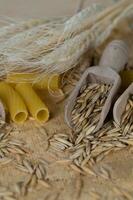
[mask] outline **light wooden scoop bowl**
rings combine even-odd
[[[5,120],[6,115],[4,106],[2,102],[0,100],[0,120],[6,121]]]
[[[122,41],[116,40],[114,40],[106,47],[104,51],[100,61],[99,66],[92,67],[87,69],[84,73],[71,94],[65,107],[65,120],[68,125],[68,126],[72,128],[73,126],[71,119],[71,114],[76,102],[76,99],[79,93],[81,87],[88,83],[101,83],[110,84],[113,86],[112,87],[107,98],[102,110],[101,114],[100,119],[95,130],[96,131],[98,131],[102,126],[110,109],[112,103],[114,98],[120,87],[121,83],[121,79],[118,73],[119,72],[124,69],[124,67],[126,64],[128,60],[128,48],[126,44]]]
[[[113,110],[113,115],[114,119],[117,124],[120,124],[121,118],[122,115],[125,109],[125,107],[127,103],[128,97],[129,99],[130,94],[133,94],[133,81],[130,85],[125,91],[118,99],[115,104]]]

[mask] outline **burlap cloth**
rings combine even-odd
[[[69,199],[90,200],[97,199],[101,200],[112,199],[112,200],[119,199],[133,199],[133,153],[132,148],[124,149],[117,152],[111,153],[103,160],[97,164],[97,167],[105,166],[109,169],[111,176],[111,180],[107,180],[102,177],[96,177],[89,175],[84,176],[77,172],[64,165],[59,164],[54,161],[61,159],[64,159],[66,155],[64,153],[60,154],[50,149],[47,150],[47,138],[51,136],[56,133],[62,133],[71,134],[71,131],[64,122],[64,107],[65,101],[58,104],[56,104],[53,100],[47,101],[47,102],[51,111],[51,119],[46,124],[42,125],[43,128],[34,121],[29,121],[21,127],[16,127],[20,129],[20,133],[12,133],[13,137],[26,142],[27,146],[32,152],[28,155],[28,159],[39,160],[39,158],[46,160],[49,164],[49,167],[47,167],[47,178],[52,186],[48,188],[41,186],[36,187],[25,196],[20,195],[18,199],[37,200],[42,200],[46,199],[51,200],[71,200]],[[22,181],[29,175],[14,168],[14,164],[12,161],[10,164],[4,165],[0,165],[0,184],[7,187],[11,190],[17,182]],[[113,38],[118,39],[125,39],[129,44],[132,52],[133,52],[133,39],[132,35],[133,27],[131,22],[124,21],[117,30],[115,30],[109,40],[98,49],[96,51],[99,56],[104,48],[108,41],[112,40]],[[131,53],[129,61],[129,65],[133,67],[133,54]],[[0,1],[0,5],[4,5],[4,1]],[[19,13],[19,11],[14,7],[15,12]],[[43,92],[42,96],[45,97],[46,102],[46,96]],[[85,6],[89,3],[87,1],[84,6]],[[75,2],[72,1],[72,7]],[[9,2],[10,1],[5,1],[5,4]],[[65,5],[67,1],[63,1]],[[45,129],[47,134],[46,135],[44,129]],[[25,3],[28,1],[22,1]],[[72,11],[70,8],[70,14]],[[34,7],[34,2],[32,8]]]

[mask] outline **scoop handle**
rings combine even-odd
[[[115,40],[108,44],[107,46],[103,52],[99,65],[99,66],[104,67],[109,67],[116,71],[118,73],[123,70],[128,61],[128,57],[129,53],[128,46],[124,41],[120,40]]]

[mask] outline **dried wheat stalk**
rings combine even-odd
[[[94,47],[99,46],[102,42],[108,38],[114,28],[124,19],[128,17],[132,16],[133,10],[133,3],[129,0],[126,1],[121,1],[116,4],[114,4],[109,8],[101,9],[100,11],[93,5],[77,14],[73,17],[67,20],[57,20],[57,22],[50,22],[38,25],[21,33],[17,33],[6,41],[0,44],[0,65],[1,69],[0,74],[2,76],[12,71],[19,71],[40,72],[40,78],[47,73],[62,73],[76,66],[79,62],[80,58],[90,47]],[[95,18],[93,17],[95,12]]]

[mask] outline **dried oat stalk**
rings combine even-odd
[[[41,78],[47,73],[62,73],[72,68],[77,66],[79,62],[81,57],[92,47],[96,47],[103,43],[110,35],[113,29],[123,20],[133,15],[133,3],[129,0],[125,1],[121,1],[112,5],[109,8],[105,8],[97,10],[94,5],[89,7],[67,20],[56,20],[52,22],[40,23],[34,27],[30,29],[19,32],[15,34],[8,38],[8,31],[6,33],[8,39],[0,43],[0,75],[3,76],[11,72],[16,71],[18,72],[23,71],[34,72],[38,72]],[[17,30],[23,29],[23,25],[21,22],[21,28]],[[8,29],[12,32],[12,27]],[[17,29],[13,26],[13,30]],[[3,31],[2,27],[0,31],[1,32]],[[18,27],[18,23],[16,26]]]

